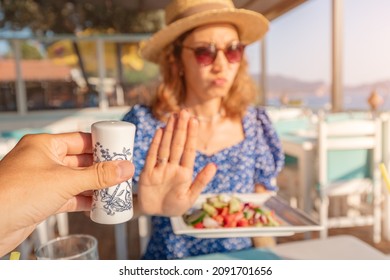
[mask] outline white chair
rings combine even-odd
[[[386,112],[381,114],[382,124],[382,140],[383,138],[382,144],[383,162],[388,169],[390,166],[390,112]],[[384,211],[383,220],[383,230],[382,228],[383,235],[384,240],[390,240],[390,192],[388,191],[384,181],[382,180],[383,189],[384,195],[384,200],[383,213]]]
[[[301,108],[296,108],[276,107],[266,107],[267,112],[273,123],[282,120],[288,120],[300,118],[305,115],[305,111]]]
[[[318,141],[317,145],[318,157],[318,192],[320,197],[319,214],[320,221],[324,229],[320,234],[321,238],[326,238],[329,228],[362,226],[367,225],[373,225],[373,242],[378,243],[381,239],[381,181],[378,166],[381,160],[381,122],[377,119],[350,119],[341,121],[329,122],[319,119],[318,128]],[[339,206],[345,207],[338,212],[336,210],[337,202],[341,202]]]

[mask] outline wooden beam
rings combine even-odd
[[[268,1],[254,0],[250,0],[240,7],[243,8],[253,10],[259,12],[264,15],[267,19],[272,20],[284,14],[294,8],[307,1],[308,0],[272,0]]]

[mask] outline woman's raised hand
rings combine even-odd
[[[153,139],[147,156],[145,165],[140,175],[138,194],[138,200],[141,210],[144,214],[171,216],[181,215],[191,207],[203,189],[211,180],[216,172],[216,166],[211,163],[206,165],[193,180],[193,172],[196,153],[196,144],[198,132],[198,121],[194,118],[185,110],[181,110],[179,114],[170,116],[165,128],[157,130]]]

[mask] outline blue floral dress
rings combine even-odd
[[[197,152],[195,162],[194,178],[207,163],[214,162],[218,168],[216,175],[204,190],[203,193],[254,193],[254,185],[258,183],[263,185],[270,190],[277,190],[271,183],[271,179],[275,177],[282,168],[284,161],[284,157],[279,139],[264,108],[249,107],[243,119],[243,126],[245,138],[242,142],[211,155],[207,155]],[[252,246],[251,238],[235,238],[201,239],[184,235],[174,235],[171,225],[170,219],[165,217],[152,217],[152,235],[143,259],[175,259],[198,255],[244,249]],[[133,178],[136,187],[140,173],[145,163],[145,159],[152,139],[157,127],[161,127],[165,125],[153,117],[149,108],[141,105],[135,105],[125,116],[123,120],[135,124],[137,128],[135,140],[134,153],[135,174]]]

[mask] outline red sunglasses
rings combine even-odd
[[[219,50],[223,51],[226,58],[229,63],[237,63],[241,61],[245,47],[245,45],[239,42],[236,42],[231,44],[224,49],[217,48],[214,44],[210,44],[206,46],[194,47],[184,46],[183,44],[182,48],[188,49],[193,51],[197,62],[202,66],[207,66],[212,64],[215,60],[217,56]]]

